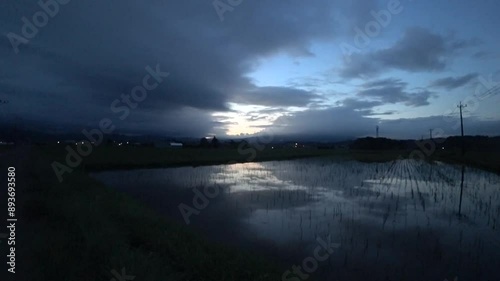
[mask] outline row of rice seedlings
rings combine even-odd
[[[138,175],[130,181],[144,181],[154,179],[182,184],[184,188],[217,184],[228,187],[227,193],[213,200],[223,200],[228,208],[245,214],[246,221],[250,224],[262,224],[259,228],[271,232],[278,231],[281,237],[291,236],[290,243],[298,247],[305,242],[314,243],[315,237],[332,237],[333,241],[342,243],[341,252],[345,266],[358,262],[374,260],[381,263],[391,247],[396,247],[405,241],[396,234],[404,231],[416,229],[414,242],[416,248],[428,239],[428,231],[439,229],[443,219],[435,215],[445,213],[452,230],[465,230],[456,217],[459,199],[461,170],[455,166],[423,163],[412,160],[400,160],[387,163],[364,164],[353,161],[340,162],[320,160],[300,160],[192,168],[183,168],[162,170],[162,176],[147,174]],[[469,220],[495,229],[500,213],[500,197],[498,176],[466,168],[463,201],[463,213]],[[476,257],[485,251],[472,242],[468,234],[460,240],[460,249]],[[435,258],[448,254],[442,240],[434,240]],[[478,238],[485,244],[486,238]]]

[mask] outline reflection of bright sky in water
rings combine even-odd
[[[270,211],[266,208],[256,209],[246,221],[257,229],[256,234],[266,237],[273,236],[273,240],[280,243],[306,236],[311,239],[320,233],[331,234],[332,230],[329,226],[327,214],[333,214],[336,207],[341,212],[354,218],[365,219],[365,223],[377,224],[380,220],[384,228],[388,221],[395,227],[408,227],[408,225],[445,226],[450,222],[442,219],[433,220],[431,213],[453,215],[458,206],[459,185],[457,181],[460,177],[456,168],[438,164],[436,170],[432,165],[418,166],[410,161],[401,161],[394,165],[384,164],[371,165],[371,169],[358,170],[355,168],[339,164],[322,167],[314,167],[314,171],[305,167],[298,167],[297,163],[289,162],[238,164],[228,166],[218,174],[215,184],[229,184],[231,192],[242,192],[271,190],[292,192],[299,190],[306,191],[308,202],[306,206],[278,209]],[[471,173],[465,183],[466,193],[462,205],[464,215],[471,212],[477,223],[489,218],[475,215],[476,204],[489,204],[490,195],[498,205],[499,200],[498,183],[490,185],[487,180],[495,175],[484,177],[482,173]],[[481,192],[475,192],[466,186],[482,187]],[[374,166],[387,174],[373,173]],[[291,174],[300,180],[289,180]],[[337,175],[336,180],[332,181],[332,172]],[[302,217],[302,225],[308,224],[309,228],[299,225]]]
[[[382,260],[396,266],[417,267],[415,258],[422,263],[430,262],[421,268],[437,270],[462,268],[464,263],[474,257],[473,262],[481,262],[481,271],[491,273],[495,259],[500,260],[499,224],[500,214],[500,176],[470,168],[466,169],[462,207],[463,220],[457,218],[460,190],[461,168],[439,163],[433,165],[406,160],[388,163],[364,164],[352,161],[341,162],[322,159],[305,159],[303,160],[239,164],[189,168],[160,169],[102,173],[95,176],[113,186],[128,184],[140,184],[143,188],[172,185],[182,189],[216,185],[224,188],[224,196],[213,199],[215,205],[220,201],[230,202],[217,208],[211,204],[203,213],[217,212],[216,216],[227,216],[226,212],[239,214],[237,218],[254,236],[287,248],[309,249],[314,246],[316,237],[331,237],[332,242],[340,242],[342,246],[338,255],[332,256],[331,262],[349,260],[352,265],[363,266]],[[235,206],[232,210],[225,206]]]
[[[258,191],[269,190],[296,190],[300,189],[304,190],[308,188],[300,185],[295,185],[292,181],[279,179],[274,174],[275,171],[268,169],[261,163],[247,163],[243,164],[236,164],[224,166],[224,169],[215,174],[212,180],[211,184],[228,185],[229,183],[230,192]]]

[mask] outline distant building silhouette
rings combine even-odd
[[[182,143],[174,142],[170,142],[170,147],[175,148],[182,148],[183,146],[183,144]]]
[[[220,144],[218,139],[214,136],[211,142],[211,144],[214,148],[218,148]]]
[[[205,148],[210,146],[209,142],[208,142],[207,138],[204,137],[200,139],[200,143],[199,146]]]

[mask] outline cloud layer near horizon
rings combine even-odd
[[[311,47],[316,44],[335,44],[343,40],[353,26],[361,26],[371,19],[371,9],[382,9],[385,4],[375,0],[350,2],[318,0],[306,3],[302,1],[266,2],[245,1],[225,14],[222,23],[211,2],[110,0],[97,2],[70,1],[59,9],[28,43],[19,45],[19,54],[15,53],[7,35],[14,33],[23,37],[23,16],[32,22],[34,14],[42,10],[38,4],[30,1],[7,2],[0,4],[0,30],[4,36],[0,48],[2,63],[0,70],[0,97],[10,100],[8,106],[2,106],[2,124],[18,124],[51,132],[79,132],[81,128],[97,126],[102,118],[112,118],[119,132],[197,136],[211,133],[225,136],[229,122],[238,126],[238,120],[222,121],[213,114],[246,113],[229,105],[265,107],[248,120],[254,121],[266,119],[266,110],[279,108],[286,123],[287,133],[321,133],[331,129],[330,133],[355,136],[367,134],[380,117],[370,116],[376,113],[390,115],[395,110],[383,110],[384,106],[422,108],[431,105],[437,96],[436,89],[454,90],[466,86],[479,76],[477,72],[434,79],[428,82],[428,88],[415,88],[401,77],[385,78],[380,76],[391,69],[411,73],[445,71],[465,51],[481,44],[480,40],[456,35],[447,35],[421,27],[409,27],[399,31],[400,37],[385,47],[371,49],[353,55],[351,63],[339,65],[337,77],[349,86],[350,80],[362,78],[362,85],[348,90],[332,101],[324,85],[308,88],[279,84],[259,85],[250,75],[267,59],[283,54],[292,59],[308,60],[323,57]],[[132,109],[126,120],[121,120],[111,106],[117,98],[123,104],[123,95],[129,95],[148,73],[146,66],[171,73],[157,88],[147,93],[147,98]],[[496,127],[485,124],[483,134],[493,134]],[[408,128],[400,127],[400,136],[408,135]],[[336,114],[340,114],[344,123],[333,121]],[[414,122],[425,124],[424,119],[415,118]],[[310,68],[311,75],[317,70]]]

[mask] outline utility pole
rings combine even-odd
[[[376,138],[379,138],[379,127],[377,124],[376,129]]]
[[[457,106],[460,110],[461,129],[462,149],[462,156],[464,156],[465,152],[464,134],[463,119],[463,112],[462,114],[463,108],[467,107],[467,105],[462,104],[462,102],[460,102],[460,104]]]
[[[432,137],[433,129],[429,129],[430,135],[430,140],[432,140]]]

